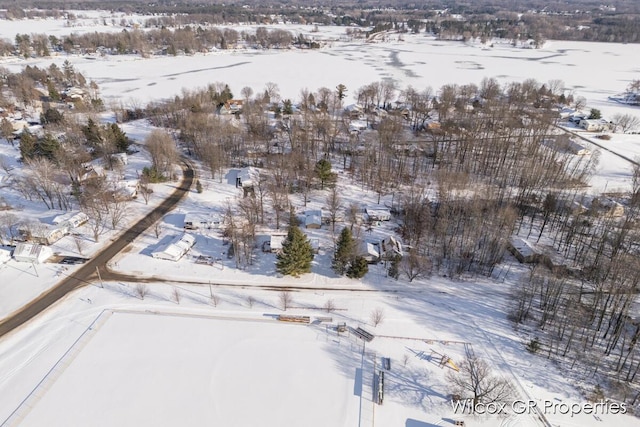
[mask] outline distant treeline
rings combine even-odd
[[[604,6],[600,3],[588,0],[577,0],[570,4],[547,2],[539,0],[511,1],[501,0],[444,3],[440,0],[421,2],[395,2],[392,9],[382,2],[373,0],[332,2],[324,6],[314,3],[312,7],[304,7],[308,2],[300,0],[294,5],[285,5],[275,1],[201,2],[197,1],[159,2],[150,3],[109,1],[100,3],[89,1],[74,3],[38,2],[37,9],[22,9],[13,3],[0,1],[0,7],[4,4],[7,8],[3,15],[9,19],[64,16],[71,21],[76,17],[64,11],[70,9],[105,9],[119,12],[155,15],[147,20],[147,26],[162,28],[192,27],[238,23],[271,24],[281,21],[303,24],[336,25],[365,28],[375,27],[403,31],[432,33],[442,38],[465,40],[470,38],[526,40],[534,39],[538,44],[546,39],[635,43],[640,41],[640,2],[613,1]],[[194,44],[190,49],[199,50]]]
[[[240,45],[263,49],[276,48],[281,49],[296,46],[308,48],[318,48],[318,44],[307,39],[302,35],[294,36],[291,32],[280,29],[269,30],[261,26],[254,32],[239,32],[231,28],[207,28],[187,26],[173,29],[163,28],[144,31],[134,28],[124,29],[119,33],[98,32],[83,34],[71,34],[62,38],[51,35],[39,34],[16,34],[15,43],[0,40],[0,54],[5,56],[15,54],[26,57],[36,57],[49,56],[52,52],[81,53],[130,54],[139,54],[143,56],[162,54],[175,55],[209,51],[213,49],[228,49]]]

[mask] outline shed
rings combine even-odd
[[[37,264],[45,262],[48,259],[53,255],[52,249],[43,245],[32,243],[18,243],[15,248],[13,254],[14,259],[19,262],[28,262]]]
[[[177,261],[185,255],[195,243],[195,237],[185,233],[185,234],[174,236],[168,243],[152,252],[152,256],[157,259],[162,259],[174,261]]]
[[[542,254],[528,241],[519,237],[514,237],[510,239],[508,246],[509,251],[522,263],[538,263]]]
[[[287,236],[287,233],[273,233],[270,237],[270,244],[271,252],[278,252],[282,250],[282,245]]]
[[[309,229],[317,229],[321,228],[322,224],[322,210],[310,210],[305,212],[305,227]]]

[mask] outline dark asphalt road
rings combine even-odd
[[[97,279],[96,268],[101,272],[106,272],[106,267],[107,262],[132,242],[150,226],[146,217],[136,223],[108,246],[100,252],[73,274],[60,282],[58,284],[0,322],[0,338],[32,319],[63,298],[75,289],[88,284]],[[194,179],[194,171],[191,165],[185,162],[183,177],[179,185],[168,198],[147,215],[157,215],[161,217],[170,211],[188,194]]]

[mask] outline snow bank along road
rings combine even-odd
[[[108,261],[121,251],[149,227],[146,217],[141,219],[74,273],[61,281],[58,284],[0,322],[0,338],[36,316],[77,288],[90,283],[97,278],[96,270],[106,271],[105,266]],[[175,207],[188,193],[194,180],[194,169],[186,159],[183,163],[183,176],[179,186],[158,206],[148,214],[163,216]]]

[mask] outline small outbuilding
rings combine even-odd
[[[305,212],[305,227],[308,229],[320,229],[322,225],[322,210],[310,210]]]

